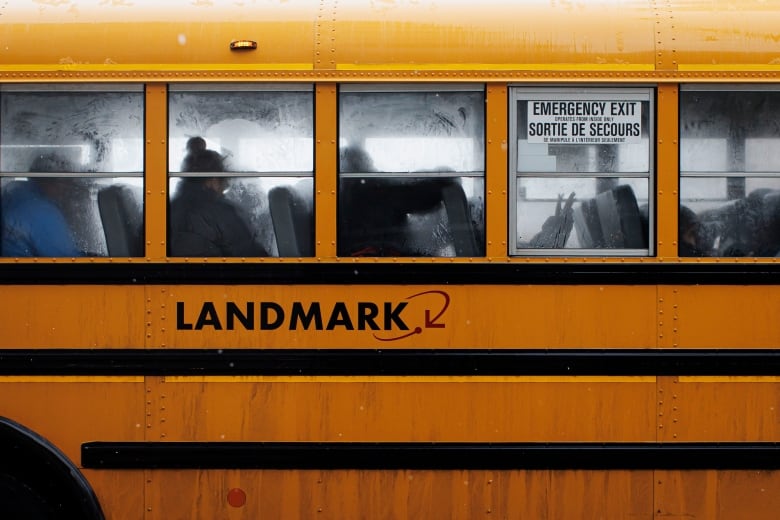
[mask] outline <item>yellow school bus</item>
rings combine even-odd
[[[780,65],[777,0],[446,1],[163,1],[29,1],[0,5],[0,220],[0,508],[11,518],[153,519],[686,518],[774,518],[780,506]]]

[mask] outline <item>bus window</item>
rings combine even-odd
[[[172,256],[227,257],[293,256],[312,256],[314,252],[312,199],[313,195],[313,90],[311,86],[205,85],[171,85],[169,95],[169,191],[170,195],[169,230],[169,252]]]
[[[89,87],[68,85],[3,85],[0,94],[0,182],[2,221],[2,255],[14,257],[135,256],[143,256],[142,202],[143,174],[143,91],[140,85],[94,85]]]
[[[479,256],[484,254],[484,89],[480,86],[369,86],[352,85],[341,87],[339,98],[339,167],[338,256],[430,256],[434,257]]]
[[[580,254],[645,256],[653,253],[650,244],[652,216],[651,188],[653,184],[652,123],[652,95],[649,89],[608,89],[516,88],[510,90],[510,185],[514,210],[510,214],[510,255]]]
[[[732,87],[685,86],[680,93],[680,224],[679,251],[681,256],[743,257],[748,256],[774,257],[780,255],[780,127],[776,124],[780,117],[780,90],[767,87],[736,86]]]

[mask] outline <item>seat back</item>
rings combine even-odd
[[[574,208],[574,224],[577,235],[582,248],[604,248],[604,239],[595,199],[585,199],[579,205]]]
[[[301,257],[312,256],[314,251],[314,241],[312,223],[312,204],[299,191],[290,186],[280,186],[270,189],[269,194],[269,206],[279,254],[280,257]]]
[[[476,240],[475,234],[467,199],[461,185],[456,183],[451,183],[442,188],[442,199],[447,216],[449,230],[453,240],[455,249],[457,256],[477,256],[482,254],[479,250]]]
[[[610,190],[600,193],[595,198],[604,239],[605,248],[613,248],[639,249],[648,247],[642,227],[642,220],[636,199],[632,188],[627,185],[620,185]]]
[[[97,197],[99,210],[104,232],[109,256],[122,257],[128,257],[143,256],[142,213],[130,188],[126,186],[115,184],[102,189],[98,193]]]
[[[619,185],[614,188],[597,194],[595,198],[584,200],[574,209],[574,224],[581,246],[585,248],[644,249],[648,246],[647,218],[639,208],[632,188],[627,185]]]
[[[772,190],[765,194],[762,201],[762,220],[765,232],[763,237],[766,242],[763,246],[764,252],[767,255],[780,256],[780,190]]]

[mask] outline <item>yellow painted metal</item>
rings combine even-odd
[[[167,132],[168,128],[167,91],[165,84],[155,83],[146,85],[145,130],[146,143],[145,150],[145,221],[145,237],[146,257],[150,259],[159,260],[164,258],[167,253],[167,237],[168,170],[167,166],[168,148]]]
[[[655,476],[654,498],[656,518],[702,518],[718,520],[745,519],[772,519],[780,506],[780,495],[776,491],[780,486],[780,472],[774,471],[656,471]]]
[[[348,286],[325,285],[317,286],[182,286],[152,287],[157,304],[151,307],[151,344],[168,348],[218,348],[241,347],[290,348],[570,348],[652,348],[656,346],[656,288],[652,286],[445,286]],[[385,302],[392,308],[405,304],[400,316],[408,330],[394,324],[390,330],[374,330],[356,317],[359,302],[375,302],[384,313]],[[290,327],[294,301],[307,310],[314,302],[320,306],[322,317],[320,331],[311,323],[307,328],[298,322]],[[261,301],[279,305],[284,315],[277,326],[263,328],[259,317]],[[231,331],[226,312],[228,302],[236,303],[241,311],[256,318],[249,331],[234,319]],[[328,329],[331,314],[339,301],[351,315],[350,319]],[[215,317],[217,322],[197,326],[206,301],[206,317]],[[378,316],[377,327],[384,328],[384,316]],[[274,310],[270,321],[275,321],[278,314]]]
[[[773,286],[502,286],[382,286],[379,298],[375,286],[311,286],[188,285],[170,286],[8,286],[4,286],[0,309],[3,320],[0,348],[384,348],[777,348],[780,332],[775,314],[780,305],[779,295]],[[404,307],[398,315],[408,329],[393,323],[389,330],[375,330],[358,319],[358,302],[375,302],[380,309]],[[291,309],[295,301],[304,309],[318,303],[322,320],[320,328],[297,321],[291,331]],[[280,307],[284,316],[276,326],[262,324],[259,313],[263,302]],[[228,301],[255,320],[249,328],[227,315]],[[348,317],[338,315],[329,330],[330,315],[341,301]],[[375,320],[379,329],[385,329],[384,315]]]
[[[652,484],[653,474],[649,471],[620,471],[608,474],[590,471],[334,471],[294,471],[165,472],[153,471],[150,476],[151,481],[166,480],[184,503],[197,504],[199,516],[226,520],[268,518],[294,520],[317,518],[332,520],[359,518],[391,518],[400,520],[433,519],[472,520],[476,518],[523,518],[564,520],[574,518],[648,518],[653,504]],[[152,518],[176,518],[181,513],[163,486],[151,489],[148,505]],[[226,501],[227,492],[235,488],[243,489],[247,496],[246,506],[231,508]]]
[[[146,84],[146,143],[145,152],[144,203],[146,207],[145,232],[146,242],[146,257],[158,260],[165,257],[167,240],[166,238],[168,217],[168,171],[166,167],[168,154],[168,93],[164,84],[158,83]]]
[[[81,469],[82,472],[88,480],[99,502],[107,520],[140,520],[146,518],[156,518],[152,516],[143,516],[150,514],[145,509],[145,492],[150,483],[145,475],[145,471],[141,470],[107,471]]]
[[[400,74],[407,81],[433,72],[451,81],[463,74],[481,73],[496,80],[515,73],[549,78],[546,73],[583,71],[582,80],[612,74],[640,79],[655,71],[665,77],[689,73],[709,75],[713,70],[753,71],[774,74],[780,70],[774,43],[780,11],[777,1],[748,0],[743,2],[698,0],[658,2],[650,0],[571,2],[489,0],[476,9],[466,0],[411,2],[400,0],[372,3],[355,1],[309,0],[261,3],[218,0],[207,2],[142,0],[131,3],[85,0],[44,4],[32,0],[15,2],[3,11],[3,46],[0,50],[0,75],[10,81],[37,80],[47,76],[64,78],[82,75],[120,79],[164,77],[184,80],[260,74],[269,79],[348,77],[377,73]],[[256,41],[257,50],[230,50],[233,40]]]
[[[3,11],[3,46],[0,50],[0,60],[5,70],[58,70],[67,71],[114,70],[119,71],[146,68],[151,71],[168,70],[187,70],[196,64],[205,68],[247,68],[295,70],[311,69],[314,52],[313,24],[318,15],[318,3],[309,1],[275,2],[262,9],[255,4],[241,5],[225,1],[193,3],[187,0],[169,0],[165,2],[138,1],[131,3],[79,1],[45,4],[31,0],[27,2],[15,2]],[[231,51],[230,42],[239,39],[257,40],[258,48],[253,51]]]
[[[144,411],[144,382],[128,382],[120,377],[111,382],[85,379],[79,382],[53,382],[49,381],[29,382],[5,382],[0,379],[0,416],[8,417],[32,430],[56,446],[76,465],[80,464],[82,443],[100,439],[113,439],[129,441],[143,441],[146,435]]]
[[[780,4],[776,1],[751,0],[736,2],[725,0],[716,0],[691,6],[681,3],[679,7],[674,6],[675,28],[674,33],[676,52],[680,70],[689,71],[779,71],[780,67],[777,51],[777,29],[780,18]]]
[[[658,330],[658,348],[776,348],[780,341],[780,325],[775,318],[776,312],[780,305],[780,297],[776,287],[770,285],[752,286],[739,286],[659,285],[656,315]]]
[[[508,88],[504,85],[488,85],[486,91],[486,170],[492,172],[508,172],[508,140],[507,136],[508,120]],[[486,254],[488,258],[500,258],[507,256],[508,246],[507,239],[509,235],[508,226],[509,180],[507,175],[485,175],[485,204]]]
[[[164,396],[164,411],[154,411],[162,440],[207,442],[259,440],[268,441],[363,442],[655,442],[655,381],[642,379],[609,378],[561,381],[519,379],[515,381],[476,382],[430,378],[426,381],[409,381],[398,377],[376,382],[356,380],[352,382],[341,379],[299,383],[292,381],[268,382],[199,382],[165,381],[157,391]]]
[[[144,287],[81,285],[43,286],[33,285],[17,286],[7,285],[2,287],[2,297],[0,301],[0,331],[0,348],[142,348],[145,343],[145,325],[148,320],[145,310]]]
[[[670,297],[666,321],[674,324],[675,346],[681,348],[777,348],[780,343],[780,323],[777,319],[777,311],[780,307],[780,293],[775,286],[676,286],[666,287],[665,291]]]
[[[677,217],[679,205],[679,190],[677,173],[679,169],[679,121],[678,116],[679,106],[678,85],[659,85],[657,92],[657,119],[656,174],[656,220],[657,256],[661,258],[677,257],[678,253],[677,241],[678,237],[678,226]]]
[[[615,471],[610,473],[594,471],[306,471],[150,472],[149,480],[155,483],[165,481],[167,486],[152,486],[147,496],[148,518],[174,518],[182,512],[170,498],[173,489],[182,502],[197,505],[198,514],[210,518],[239,519],[272,518],[297,519],[391,518],[398,519],[441,518],[468,520],[476,518],[542,518],[554,520],[577,518],[704,518],[718,520],[743,519],[771,520],[775,518],[780,502],[776,490],[780,484],[780,473],[764,471]],[[236,488],[246,491],[247,503],[241,508],[230,507],[226,500],[227,492]]]
[[[475,10],[470,2],[455,1],[444,4],[436,3],[417,5],[415,10],[403,2],[375,5],[358,2],[339,4],[336,49],[336,64],[376,66],[391,64],[396,67],[468,70],[473,66],[486,69],[532,69],[541,64],[547,64],[544,68],[571,67],[581,69],[652,70],[654,62],[654,23],[650,2],[623,2],[620,7],[620,27],[616,28],[612,16],[606,16],[603,5],[589,3],[513,2],[487,1]]]
[[[665,376],[658,378],[658,441],[667,443],[680,442],[776,442],[780,437],[780,410],[777,405],[780,394],[780,378],[776,377]]]
[[[316,144],[315,149],[315,209],[318,217],[315,223],[315,256],[319,258],[332,258],[336,256],[336,226],[332,225],[337,219],[337,199],[338,187],[336,170],[338,153],[337,137],[337,84],[317,84],[315,103]]]

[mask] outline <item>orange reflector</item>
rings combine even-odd
[[[234,488],[228,491],[227,497],[227,501],[230,506],[235,507],[241,507],[245,505],[246,501],[246,493],[242,489],[238,488]]]

